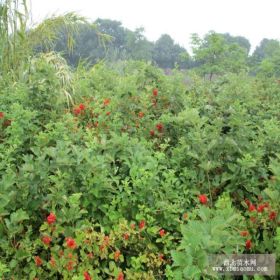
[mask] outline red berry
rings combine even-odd
[[[207,204],[208,199],[206,195],[204,194],[200,195],[199,196],[199,200],[201,204]]]
[[[155,131],[154,130],[150,130],[150,135],[152,138],[155,134]]]
[[[156,88],[154,89],[153,90],[153,96],[157,96],[158,94],[158,89]]]
[[[107,114],[106,115],[108,116],[112,113],[109,111],[105,113]]]
[[[144,113],[143,112],[139,112],[138,116],[140,117],[138,118],[143,118],[144,117]]]
[[[54,213],[50,213],[48,217],[47,218],[47,223],[50,225],[56,222],[56,217]]]
[[[4,118],[4,113],[2,112],[0,112],[0,119],[3,118]]]
[[[166,233],[164,229],[161,229],[159,232],[160,236],[163,237]]]

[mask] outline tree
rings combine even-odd
[[[126,47],[128,54],[129,57],[136,60],[142,60],[151,61],[152,59],[152,55],[153,47],[154,47],[153,43],[147,40],[143,34],[145,29],[141,28],[137,28],[134,32],[129,30],[126,33]]]
[[[253,54],[251,58],[251,64],[253,72],[254,73],[260,76],[267,77],[265,78],[274,77],[279,78],[280,76],[280,42],[276,40],[263,39],[260,44],[256,49]]]
[[[242,36],[233,36],[228,33],[223,33],[225,34],[220,34],[224,37],[225,41],[229,44],[234,44],[234,43],[238,44],[238,45],[246,50],[247,54],[248,55],[250,51],[251,45],[248,39]]]
[[[194,60],[196,64],[198,72],[203,75],[209,75],[209,78],[211,81],[214,75],[221,75],[228,72],[237,73],[242,70],[246,69],[247,55],[247,51],[236,43],[228,43],[225,39],[223,35],[210,31],[212,32],[207,33],[202,40],[197,34],[192,34],[192,47],[194,56]]]
[[[262,40],[260,44],[255,50],[250,58],[250,64],[252,73],[255,74],[267,77],[275,77],[279,78],[280,76],[280,45],[279,41],[272,39],[266,39],[266,38]]]
[[[162,68],[174,68],[177,64],[182,66],[185,62],[185,68],[188,61],[189,61],[189,57],[186,50],[182,47],[177,44],[175,44],[173,39],[168,35],[164,33],[155,43],[155,45],[153,51],[153,59],[158,66]]]

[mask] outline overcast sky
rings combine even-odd
[[[158,39],[161,34],[167,33],[179,44],[189,49],[189,41],[191,33],[197,33],[203,35],[211,30],[224,33],[228,32],[233,35],[239,35],[244,36],[249,39],[253,48],[264,38],[280,39],[280,0],[97,0],[31,0],[32,6],[33,22],[37,22],[50,15],[55,14],[60,14],[71,11],[75,11],[93,21],[99,18],[106,18],[121,21],[123,26],[133,30],[138,27],[144,27],[146,37],[150,40],[154,41]]]

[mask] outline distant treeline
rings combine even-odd
[[[278,76],[280,72],[280,45],[277,40],[269,39],[263,39],[258,47],[250,54],[251,44],[247,38],[240,36],[233,36],[228,33],[222,34],[210,31],[203,38],[199,38],[197,34],[192,34],[192,45],[193,55],[190,55],[185,48],[175,43],[171,36],[164,34],[155,42],[150,42],[143,34],[145,29],[141,28],[132,31],[122,26],[122,22],[106,19],[97,19],[93,25],[87,24],[81,24],[78,26],[79,30],[75,36],[75,45],[72,52],[67,51],[67,36],[63,29],[55,45],[55,51],[62,52],[70,65],[77,66],[81,60],[85,60],[90,64],[94,64],[104,59],[110,62],[129,59],[150,61],[154,64],[162,68],[196,69],[202,73],[210,75],[219,74],[225,71],[230,72],[238,72],[242,70],[248,71],[252,74],[257,74],[261,73],[267,76]]]

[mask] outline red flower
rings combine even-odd
[[[52,255],[50,261],[49,261],[51,266],[54,267],[56,266],[56,262],[53,256]]]
[[[130,233],[124,233],[123,236],[124,240],[128,240],[130,235],[128,234]]]
[[[47,218],[47,223],[50,225],[56,222],[56,217],[54,213],[50,213],[48,217]]]
[[[162,228],[159,232],[159,234],[162,238],[166,233],[164,229],[163,229]]]
[[[78,106],[77,108],[74,108],[73,111],[74,115],[78,116],[81,112],[81,110]]]
[[[249,209],[250,212],[252,212],[256,210],[255,206],[252,204],[250,204]]]
[[[163,124],[159,123],[156,125],[157,130],[160,132],[164,131],[163,130]]]
[[[83,276],[84,274],[84,280],[91,280],[90,274],[88,272],[84,272]]]
[[[278,214],[274,211],[271,211],[269,215],[269,218],[271,221],[275,219],[277,215]]]
[[[59,252],[59,256],[62,257],[64,254],[63,250],[60,250]]]
[[[87,256],[89,259],[93,259],[93,255],[94,256],[92,252],[91,252],[87,254]]]
[[[248,199],[245,199],[245,203],[246,203],[248,207],[252,204],[251,203]]]
[[[270,204],[269,206],[269,202],[265,202],[263,205],[265,206],[263,207],[269,208]]]
[[[42,259],[38,256],[35,256],[34,258],[36,266],[41,266],[43,263]]]
[[[52,240],[51,237],[47,236],[43,236],[45,237],[42,237],[42,241],[45,245],[49,245],[50,244]]]
[[[264,211],[265,206],[266,205],[262,204],[258,206],[257,210],[260,214],[261,213]]]
[[[153,90],[153,96],[157,96],[158,94],[158,89],[156,88],[154,89]]]
[[[251,222],[254,223],[256,222],[256,218],[254,217],[250,217]]]
[[[144,113],[143,112],[139,112],[138,116],[140,117],[138,118],[143,118],[144,117]]]
[[[114,253],[114,258],[115,262],[118,261],[119,258],[121,254],[121,252],[119,250]]]
[[[155,134],[155,131],[154,130],[150,130],[150,135],[152,138]]]
[[[139,223],[139,228],[140,230],[144,229],[145,225],[145,220],[141,220]]]
[[[71,238],[66,238],[66,243],[67,247],[71,249],[75,249],[77,245],[76,244],[75,240]]]
[[[103,104],[106,106],[110,104],[110,99],[106,98],[105,100],[104,98]]]
[[[81,103],[79,106],[79,109],[83,111],[84,109],[85,111],[85,105]]]
[[[117,280],[124,280],[124,275],[121,271],[118,275]]]
[[[8,119],[4,121],[3,126],[6,127],[10,126],[12,122],[12,120]]]
[[[3,118],[4,118],[4,113],[2,112],[0,112],[0,119]]]
[[[68,262],[66,267],[68,271],[74,270],[73,269],[74,263],[75,262],[71,260],[69,261]]]
[[[247,231],[241,231],[240,234],[241,236],[245,237],[249,235],[249,232]]]
[[[109,236],[105,236],[104,239],[103,244],[106,246],[110,245],[109,244]]]
[[[251,240],[246,240],[245,245],[245,246],[247,250],[251,249],[252,245]]]
[[[204,194],[200,195],[199,196],[199,200],[201,204],[207,204],[207,202],[208,200],[206,195]]]

